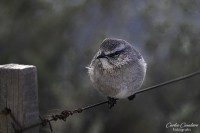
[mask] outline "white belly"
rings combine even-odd
[[[146,72],[146,64],[144,60],[142,58],[138,63],[131,65],[115,70],[115,73],[103,73],[100,71],[93,71],[93,74],[90,74],[90,76],[95,86],[95,88],[103,94],[110,97],[117,98],[126,98],[134,94],[141,86],[143,82]]]

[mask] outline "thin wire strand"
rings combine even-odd
[[[109,101],[108,100],[106,101],[95,104],[85,107],[81,108],[83,110],[87,110],[95,107],[98,106],[108,103]]]
[[[196,72],[186,75],[173,79],[159,84],[149,87],[146,88],[138,91],[134,94],[137,94],[147,91],[158,88],[159,87],[165,86],[171,84],[175,82],[182,81],[182,80],[190,78],[196,76],[200,74],[200,71],[196,71]]]

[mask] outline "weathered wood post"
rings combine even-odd
[[[35,66],[29,65],[8,64],[6,65],[0,65],[0,112],[1,112],[6,108],[12,109],[11,110],[11,112],[15,118],[17,122],[17,123],[13,121],[10,115],[6,115],[2,113],[0,113],[0,133],[9,133],[14,132],[14,128],[15,128],[20,131],[20,126],[23,128],[36,123],[39,121],[38,116],[39,116],[38,101],[38,96],[37,75],[37,71]],[[39,133],[39,128],[37,127],[30,130],[25,131],[22,133]]]

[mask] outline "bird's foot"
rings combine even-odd
[[[110,110],[113,106],[114,108],[115,103],[116,105],[117,99],[111,97],[107,97],[108,99],[108,103]]]
[[[136,95],[134,94],[130,96],[129,95],[128,100],[130,100],[130,101],[134,99]]]

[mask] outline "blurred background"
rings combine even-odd
[[[111,37],[120,38],[126,40],[132,44],[141,52],[148,65],[147,74],[142,88],[154,85],[195,71],[200,69],[200,0],[194,0],[122,0],[109,1],[107,0],[98,0],[94,1],[90,0],[0,0],[0,64],[15,63],[35,65],[38,70],[39,98],[40,112],[43,115],[59,112],[64,109],[71,110],[105,100],[106,98],[96,91],[93,87],[90,81],[85,67],[89,64],[93,56],[97,51],[103,39],[107,37]],[[200,90],[199,85],[200,76],[137,95],[134,101],[122,100],[110,111],[107,106],[99,107],[68,118],[66,122],[53,122],[54,133],[109,133],[113,132],[120,133],[131,133],[135,132],[140,133],[173,133],[172,128],[166,128],[166,123],[181,123],[183,122],[200,124]],[[192,133],[200,133],[200,126],[197,128],[192,128]],[[47,133],[51,130],[42,127],[40,133]]]

